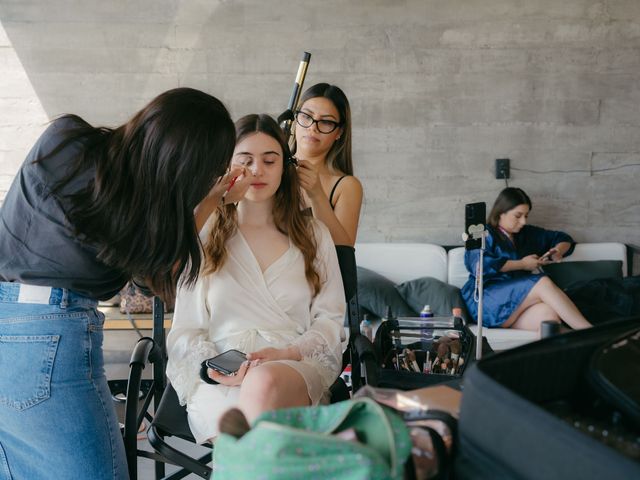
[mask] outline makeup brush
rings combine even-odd
[[[455,340],[450,343],[449,346],[451,353],[451,359],[456,363],[458,359],[461,351],[461,345],[459,340]]]

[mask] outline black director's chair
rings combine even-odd
[[[180,405],[175,391],[165,378],[166,358],[164,320],[164,306],[158,297],[154,297],[153,312],[153,338],[144,337],[139,340],[131,357],[125,414],[124,439],[130,476],[132,480],[137,479],[137,456],[149,458],[155,461],[156,479],[179,479],[193,473],[203,478],[211,478],[212,469],[210,465],[212,445],[205,445],[209,451],[200,458],[193,458],[168,443],[166,438],[175,437],[194,443],[195,441],[188,425],[186,407]],[[371,345],[359,332],[356,266],[354,248],[349,246],[336,246],[347,303],[346,321],[349,331],[348,347],[343,355],[343,368],[350,363],[352,367],[352,390],[356,391],[362,384],[361,362],[370,367],[364,371],[374,374],[377,370],[375,354]],[[145,417],[150,423],[147,433],[149,442],[155,451],[151,452],[137,449],[137,432]],[[149,362],[153,365],[153,381],[142,401],[136,401],[140,392],[142,371]],[[349,399],[351,393],[340,376],[331,387],[331,402]],[[165,477],[165,463],[182,467],[177,472]],[[375,385],[377,381],[366,374],[366,382]],[[152,400],[154,415],[149,412]]]

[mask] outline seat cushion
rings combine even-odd
[[[174,435],[189,441],[195,443],[193,436],[188,423],[186,407],[180,404],[176,393],[171,384],[168,384],[162,396],[161,402],[152,422],[152,426],[159,428],[163,434]]]
[[[537,332],[526,330],[511,328],[488,328],[486,327],[482,329],[482,335],[488,339],[487,340],[492,348],[496,352],[510,349],[538,340],[539,337]],[[469,324],[470,330],[477,336],[477,324]]]

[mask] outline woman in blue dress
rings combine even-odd
[[[527,218],[532,206],[531,200],[522,189],[510,187],[504,189],[497,198],[488,217],[486,245],[483,260],[483,325],[487,327],[515,328],[538,331],[543,320],[562,321],[574,329],[587,328],[591,326],[564,292],[539,270],[540,266],[559,261],[573,251],[574,243],[571,237],[563,232],[547,230],[527,224]],[[477,271],[480,249],[465,252],[465,266],[470,273],[469,278],[462,289],[462,294],[471,315],[477,319]]]

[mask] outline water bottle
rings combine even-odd
[[[372,325],[366,314],[361,322],[360,327],[360,331],[362,335],[369,339],[369,341],[373,342],[373,330]]]
[[[433,328],[426,328],[421,331],[421,345],[423,350],[429,350],[433,341],[434,336]],[[420,313],[420,318],[432,318],[434,315],[431,310],[430,305],[425,305],[423,309]]]
[[[430,318],[434,316],[433,312],[431,310],[430,305],[425,305],[423,309],[420,313],[420,317],[423,318]]]

